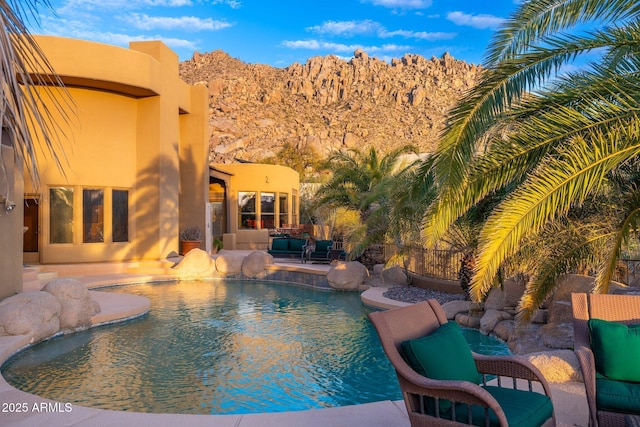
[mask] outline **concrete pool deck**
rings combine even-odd
[[[343,407],[289,412],[237,415],[187,415],[134,413],[95,409],[53,401],[20,391],[9,385],[0,375],[0,426],[42,426],[52,427],[73,426],[173,426],[177,425],[231,427],[379,427],[410,427],[403,401],[387,401]],[[122,268],[115,264],[104,268],[70,269],[67,275],[60,269],[62,276],[75,278],[83,282],[89,289],[93,289],[109,285],[175,280],[175,276],[163,274],[161,270],[147,274],[121,272]],[[551,384],[558,426],[587,426],[588,411],[582,383]],[[91,290],[92,297],[101,305],[101,312],[92,319],[95,326],[141,315],[150,309],[148,299],[130,295],[115,294]],[[30,344],[27,336],[2,336],[0,340],[0,366],[12,355]],[[363,294],[363,303],[374,307],[387,308],[404,304],[383,297],[381,288],[372,288]],[[328,265],[302,264],[295,260],[279,260],[275,263],[285,268],[313,269],[317,272],[328,271]],[[25,272],[25,291],[40,289],[45,280],[33,279],[32,272]]]

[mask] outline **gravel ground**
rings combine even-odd
[[[465,300],[465,295],[461,294],[454,294],[427,289],[418,288],[413,286],[407,287],[392,287],[382,295],[387,298],[403,302],[414,303],[430,299],[436,299],[441,304],[451,301]]]

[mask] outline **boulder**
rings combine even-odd
[[[549,316],[549,310],[547,309],[543,309],[541,308],[536,311],[532,319],[531,320],[532,323],[538,324],[542,324],[547,323]]]
[[[454,320],[459,313],[468,313],[471,305],[471,301],[450,301],[443,304],[442,303],[442,307],[446,315],[448,320]]]
[[[359,262],[355,261],[351,261],[349,262],[340,262],[332,266],[327,274],[327,280],[329,284],[333,289],[347,291],[357,291],[369,275],[367,268]]]
[[[493,329],[492,333],[497,337],[506,342],[510,340],[514,334],[516,330],[516,320],[503,320],[499,322]]]
[[[528,354],[526,357],[530,362],[540,370],[543,375],[549,382],[556,383],[567,382],[571,381],[576,382],[582,382],[583,379],[577,358],[572,350],[557,350],[555,351]]]
[[[175,268],[178,279],[182,281],[193,280],[200,280],[212,278],[216,270],[216,263],[209,255],[206,251],[197,248],[189,251]]]
[[[464,313],[460,313],[455,316],[455,321],[462,326],[470,328],[479,329],[481,317],[477,316],[472,316]]]
[[[262,251],[254,251],[244,258],[241,269],[242,272],[245,277],[255,279],[264,278],[266,274],[265,269],[267,265],[273,264],[274,260],[273,256],[266,252]]]
[[[567,274],[560,279],[557,284],[552,299],[555,301],[562,301],[571,302],[571,293],[589,293],[593,290],[594,282],[594,277],[574,274]]]
[[[504,311],[489,309],[491,310],[486,310],[484,314],[480,320],[480,331],[486,335],[490,334],[498,323],[503,320],[508,320],[512,318],[510,314]]]
[[[550,303],[548,311],[549,315],[546,323],[560,323],[573,322],[573,317],[572,306],[570,302],[566,301],[555,301],[555,300]]]
[[[524,287],[513,279],[504,280],[502,287],[498,287],[491,289],[484,303],[485,310],[498,310],[502,311],[506,308],[512,308],[517,306],[524,293]]]
[[[375,264],[373,267],[373,275],[380,275],[385,268],[385,265],[383,264]]]
[[[243,262],[245,257],[244,256],[228,254],[221,254],[216,258],[215,262],[215,266],[218,272],[225,276],[229,276],[241,274]]]
[[[59,316],[60,330],[65,331],[69,331],[86,328],[91,325],[91,318],[101,310],[98,303],[93,301],[86,286],[76,279],[66,278],[58,278],[46,284],[42,290],[56,297],[61,307],[61,311]]]
[[[400,266],[396,265],[382,270],[381,275],[382,280],[385,285],[390,286],[408,286],[407,276],[404,270]]]
[[[60,328],[59,316],[61,311],[61,307],[59,302],[56,297],[47,292],[39,291],[34,292],[27,292],[12,296],[5,299],[0,302],[0,336],[15,335],[29,335],[31,343],[40,341],[57,333]]]
[[[541,327],[540,325],[531,324],[523,326],[519,326],[514,322],[515,327],[511,335],[508,340],[508,344],[510,349],[513,354],[519,355],[545,351],[550,350],[541,343],[538,334],[538,332]]]
[[[538,332],[540,340],[546,347],[554,349],[573,349],[573,324],[568,322],[566,323],[549,323],[540,327]]]

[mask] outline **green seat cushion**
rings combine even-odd
[[[588,321],[591,339],[591,348],[593,352],[597,371],[608,379],[633,382],[640,382],[640,325],[628,325],[618,322],[613,322],[595,318]]]
[[[628,382],[608,379],[601,376],[597,376],[596,381],[596,406],[600,409],[616,412],[640,414],[640,383]]]
[[[288,249],[291,251],[301,252],[303,247],[306,243],[306,240],[302,239],[290,239],[289,241],[289,245]]]
[[[333,245],[333,241],[329,240],[319,240],[317,241],[316,242],[316,247],[315,252],[327,252],[329,247]]]
[[[272,250],[277,251],[282,251],[287,250],[288,246],[288,239],[273,239],[272,244]]]
[[[552,400],[549,397],[539,393],[492,386],[482,387],[487,391],[497,400],[504,412],[510,427],[537,427],[542,425],[546,420],[552,416],[553,410]],[[471,410],[472,421],[473,425],[481,426],[485,426],[485,411],[483,407],[472,405]],[[468,417],[468,405],[461,403],[456,403],[456,419],[461,422],[467,423]],[[490,426],[499,426],[498,418],[494,412],[489,409],[489,416]]]
[[[457,380],[468,381],[478,384],[483,380],[477,369],[470,349],[457,322],[449,322],[444,324],[427,336],[401,343],[401,350],[408,364],[417,372],[426,377],[441,380]]]

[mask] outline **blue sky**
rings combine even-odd
[[[195,51],[202,53],[220,49],[245,62],[266,64],[284,68],[294,62],[304,63],[309,57],[333,54],[348,60],[356,49],[361,48],[370,55],[385,60],[402,57],[406,53],[419,54],[428,58],[448,52],[458,59],[479,64],[494,31],[515,9],[519,0],[263,0],[49,0],[55,12],[39,8],[39,23],[32,22],[29,27],[34,34],[45,34],[85,39],[126,47],[130,41],[161,40],[175,51],[182,60],[189,59]]]

